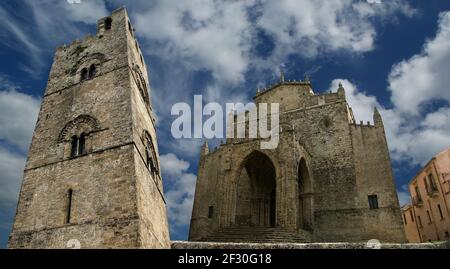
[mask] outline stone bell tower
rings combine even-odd
[[[65,45],[57,49],[42,103],[27,161],[14,224],[9,240],[9,248],[63,248],[70,247],[93,248],[170,248],[167,217],[163,193],[154,117],[152,110],[146,66],[125,8],[120,8],[107,17],[98,21],[96,36],[87,36],[84,40]]]

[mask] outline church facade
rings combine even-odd
[[[342,84],[335,93],[314,94],[310,81],[286,82],[283,77],[278,84],[257,94],[254,98],[256,106],[261,103],[279,103],[279,144],[275,149],[261,149],[262,138],[229,139],[214,150],[209,150],[207,143],[202,147],[189,236],[190,241],[255,242],[346,242],[376,239],[386,242],[405,242],[405,236],[382,119],[376,108],[373,115],[373,123],[357,123],[347,102]],[[245,119],[248,126],[249,115]]]

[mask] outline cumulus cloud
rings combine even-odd
[[[139,30],[139,34],[153,42],[153,46],[146,52],[150,53],[162,54],[167,58],[179,58],[192,68],[199,70],[212,70],[215,80],[236,82],[243,80],[243,74],[246,70],[248,61],[248,53],[251,47],[251,30],[247,16],[246,11],[253,1],[211,1],[207,0],[177,1],[168,1],[157,1],[144,12],[135,13],[136,26]]]
[[[180,226],[189,225],[192,212],[192,208],[194,196],[196,179],[196,175],[188,172],[190,166],[189,162],[179,158],[174,153],[168,153],[170,154],[161,155],[161,161],[163,176],[165,180],[167,180],[170,185],[170,189],[164,193],[167,203],[167,207],[170,223],[172,229]]]
[[[21,89],[14,83],[8,80],[4,75],[0,74],[0,142],[0,207],[5,214],[15,208],[22,178],[23,170],[26,158],[25,153],[28,149],[37,117],[40,105],[40,99],[17,91]]]
[[[189,225],[191,217],[194,195],[195,191],[196,175],[188,173],[181,175],[170,190],[165,193],[165,197],[167,202],[167,207],[169,218],[171,225],[176,227],[184,225]]]
[[[381,106],[378,102],[375,96],[373,96],[365,92],[358,90],[356,85],[347,79],[333,79],[328,90],[333,92],[337,90],[339,86],[339,83],[341,83],[345,90],[346,94],[346,98],[352,109],[356,122],[362,121],[365,122],[369,121],[373,123],[373,112],[375,107],[380,108]]]
[[[190,166],[189,162],[179,159],[178,158],[175,154],[171,153],[163,155],[160,156],[160,160],[162,168],[162,171],[166,174],[172,177],[175,176],[181,176],[183,172],[187,170]]]
[[[441,151],[450,147],[450,141],[449,136],[450,132],[450,128],[448,124],[450,115],[450,107],[443,107],[433,112],[424,114],[423,116],[411,118],[395,110],[385,110],[380,112],[384,118],[385,127],[391,152],[394,159],[399,160],[411,161],[414,164],[419,164],[424,165],[428,160]],[[440,120],[448,120],[443,122]]]
[[[341,0],[337,1],[295,0],[283,0],[281,1],[262,1],[261,10],[261,15],[257,22],[257,27],[274,38],[275,47],[268,63],[273,64],[281,64],[289,54],[295,54],[309,58],[314,57],[321,53],[327,53],[339,51],[347,51],[351,53],[362,53],[374,49],[377,32],[374,21],[391,22],[399,13],[411,17],[415,12],[406,1],[399,0],[391,1],[386,1],[381,4],[372,4],[362,1]]]
[[[449,88],[450,82],[450,76],[447,74],[450,69],[450,12],[442,12],[439,17],[439,24],[436,36],[426,42],[421,53],[399,63],[394,66],[389,76],[389,89],[392,93],[392,101],[400,112],[417,115],[421,112],[428,101],[437,100],[441,100],[450,101],[450,92]]]
[[[337,1],[318,0],[242,1],[211,1],[207,0],[179,1],[165,0],[146,5],[139,2],[140,9],[133,12],[139,33],[152,44],[147,51],[149,54],[162,55],[166,58],[176,58],[182,60],[179,64],[185,64],[196,70],[211,70],[215,80],[235,83],[243,81],[245,73],[251,65],[256,68],[268,68],[282,64],[291,53],[310,58],[322,53],[345,51],[360,53],[374,49],[376,34],[375,20],[390,22],[400,14],[412,16],[415,12],[405,0],[386,1],[381,4],[372,4],[362,1],[341,0]],[[263,32],[270,37],[275,46],[269,57],[260,57],[254,49],[259,43],[258,34]]]

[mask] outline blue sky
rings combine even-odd
[[[354,111],[357,120],[372,120],[373,107],[378,107],[384,120],[399,197],[403,204],[409,199],[404,187],[423,164],[434,155],[450,146],[450,1],[417,1],[395,0],[386,1],[316,0],[286,0],[212,1],[200,0],[178,1],[157,0],[153,1],[81,0],[81,4],[71,4],[64,0],[17,0],[0,2],[0,175],[0,247],[5,247],[12,223],[25,160],[56,46],[70,42],[89,33],[95,34],[95,21],[121,6],[126,6],[139,39],[149,70],[152,100],[158,116],[158,138],[172,239],[186,239],[197,170],[198,155],[202,140],[174,140],[170,134],[171,117],[170,109],[173,104],[181,101],[192,103],[194,94],[204,94],[204,101],[216,101],[223,104],[228,101],[250,102],[257,88],[268,86],[277,80],[280,69],[284,70],[287,79],[301,80],[307,72],[316,92],[335,90],[340,80],[344,85],[348,100]]]

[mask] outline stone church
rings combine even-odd
[[[170,248],[170,242],[153,111],[146,65],[126,10],[121,8],[97,22],[97,34],[57,48],[42,102],[27,160],[15,219],[8,243],[8,248]],[[378,112],[374,112],[374,124],[357,124],[346,101],[344,89],[340,87],[336,93],[314,94],[310,82],[281,82],[255,96],[256,103],[280,103],[280,123],[279,146],[274,150],[260,150],[260,139],[228,139],[226,143],[212,152],[204,145],[201,154],[189,240],[254,242],[357,241],[375,238],[382,241],[401,242],[405,239],[382,120]]]
[[[152,110],[146,66],[125,8],[114,11],[110,16],[98,20],[97,34],[58,48],[56,52],[41,106],[26,165],[15,220],[8,244],[8,248],[63,248],[70,247],[93,248],[169,248],[170,244],[168,227],[155,128],[155,120]]]
[[[315,94],[308,78],[303,81],[284,81],[283,75],[278,84],[257,93],[254,97],[255,104],[266,103],[279,103],[279,144],[275,150],[261,150],[261,138],[229,139],[214,150],[209,150],[207,143],[202,147],[189,236],[190,241],[243,242],[353,242],[375,239],[386,242],[406,242],[382,118],[376,108],[373,115],[373,124],[357,122],[346,100],[344,89],[341,84],[335,93]],[[248,127],[249,116],[245,115],[245,122]]]

